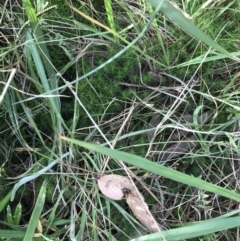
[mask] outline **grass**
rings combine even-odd
[[[24,0],[19,6],[10,1],[1,6],[0,51],[1,68],[0,107],[1,136],[0,141],[0,216],[0,240],[120,240],[139,240],[236,240],[239,230],[238,203],[240,199],[238,182],[239,172],[239,60],[238,1],[177,1],[172,2],[151,0],[130,2],[105,0],[80,2],[32,1]],[[164,231],[151,234],[135,218],[124,200],[114,201],[108,199],[101,194],[93,177],[98,173],[127,175],[132,178],[135,184],[143,195],[157,221]]]

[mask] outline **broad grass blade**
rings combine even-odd
[[[8,203],[10,199],[12,193],[12,189],[0,202],[0,212],[3,210]]]
[[[8,238],[16,240],[22,240],[23,236],[24,238],[25,232],[21,231],[7,230],[0,230],[0,237]]]
[[[156,163],[150,161],[144,158],[131,154],[115,150],[110,149],[102,146],[89,143],[72,139],[65,137],[59,137],[62,139],[94,151],[98,152],[102,154],[107,155],[135,166],[137,166],[143,169],[157,174],[181,183],[214,193],[240,202],[240,195],[233,191],[218,186],[207,182],[189,175],[176,171],[172,169]]]
[[[188,239],[206,235],[212,233],[219,231],[226,230],[240,225],[240,217],[231,217],[233,218],[228,218],[220,220],[213,220],[213,219],[195,224],[191,226],[174,229],[160,232],[140,237],[141,238],[135,239],[130,240],[132,241],[155,241],[157,240],[162,241],[160,240],[174,241]]]
[[[43,183],[39,192],[38,197],[35,204],[30,220],[28,226],[25,237],[24,237],[23,241],[28,241],[33,240],[34,235],[39,219],[42,212],[43,207],[45,202],[46,195],[46,191],[48,180],[46,179],[48,178],[44,179]]]

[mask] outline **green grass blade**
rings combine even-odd
[[[10,238],[14,239],[13,238],[20,240],[23,240],[21,239],[25,236],[25,232],[21,231],[7,230],[1,230],[0,228],[0,237]]]
[[[69,236],[71,241],[76,241],[75,232],[75,227],[76,229],[75,224],[75,215],[74,210],[75,206],[74,208],[75,203],[73,201],[71,205],[71,209],[70,213],[71,213],[70,223]]]
[[[59,207],[61,199],[63,198],[63,193],[64,195],[65,190],[61,190],[61,192],[60,192],[58,197],[57,200],[56,200],[54,205],[52,209],[48,219],[49,225],[50,226],[51,226],[55,219],[56,215],[57,208]]]
[[[80,226],[77,236],[77,240],[78,240],[82,239],[80,238],[83,237],[85,228],[87,223],[87,218],[86,213],[84,210],[81,215],[81,219]]]
[[[12,193],[12,189],[0,202],[0,212],[3,210],[8,203],[10,199]]]
[[[8,205],[7,208],[7,222],[10,224],[14,224],[12,213],[10,205]]]
[[[186,17],[185,17],[183,13],[170,2],[166,0],[164,1],[159,2],[158,0],[147,0],[154,8],[158,7],[160,3],[162,6],[160,10],[164,15],[171,19],[177,24],[185,31],[196,38],[204,43],[220,52],[225,54],[229,57],[232,58],[237,59],[235,56],[235,58],[231,56],[228,52],[200,29],[190,20]]]
[[[230,218],[219,220],[207,220],[209,221],[200,222],[192,226],[184,227],[161,232],[144,236],[141,237],[137,239],[133,239],[130,241],[152,241],[161,240],[174,241],[188,239],[205,235],[223,230],[226,230],[240,225],[240,217],[232,217],[234,218]]]
[[[64,137],[60,138],[69,142],[73,143],[91,150],[98,152],[102,154],[107,155],[135,166],[137,166],[143,169],[157,174],[184,184],[198,188],[204,190],[238,201],[240,201],[240,195],[235,192],[204,181],[198,178],[193,177],[164,166],[150,161],[144,158],[131,154],[115,150],[110,149],[105,147],[77,140]]]
[[[50,110],[52,121],[56,133],[62,133],[62,126],[69,131],[68,127],[65,123],[61,115],[60,110],[61,109],[60,104],[60,100],[59,93],[57,89],[58,85],[57,74],[53,67],[51,58],[47,47],[45,41],[44,36],[39,23],[37,16],[33,7],[29,0],[24,0],[23,4],[26,10],[26,13],[30,22],[32,29],[33,36],[28,30],[26,33],[26,39],[31,42],[27,46],[30,50],[30,52],[36,66],[42,84],[44,88],[45,92],[53,91],[53,93],[57,96],[48,98],[49,106],[53,111]],[[37,5],[40,9],[43,5],[39,0]],[[62,146],[60,142],[58,146],[61,153],[61,148]]]
[[[20,221],[22,217],[22,206],[20,202],[19,202],[15,210],[14,217],[13,216],[14,220],[13,220],[15,225],[19,225]]]
[[[116,30],[114,20],[114,14],[113,12],[111,0],[104,0],[104,3],[108,19],[108,23],[109,23],[111,29],[115,32],[116,32]],[[117,41],[119,39],[114,36]]]
[[[30,1],[28,0],[23,0],[22,2],[25,8],[26,13],[31,24],[32,23],[37,22],[37,16],[33,7]]]
[[[214,56],[206,57],[206,55],[201,55],[195,58],[172,67],[173,68],[177,68],[184,67],[192,65],[201,64],[203,61],[204,59],[204,63],[209,62],[211,62],[223,59],[229,57],[227,56],[231,56],[233,58],[237,56],[240,56],[240,51],[236,51],[238,52],[234,52],[227,54],[220,54],[216,55],[216,53],[212,52],[209,53],[211,54],[215,54]]]
[[[56,73],[52,65],[52,63],[51,58],[46,45],[45,42],[44,36],[39,23],[38,20],[37,15],[30,1],[28,0],[24,0],[23,3],[24,6],[30,23],[33,31],[34,31],[35,39],[38,45],[38,47],[40,51],[39,52],[43,61],[44,66],[50,79],[50,85],[52,89],[56,88],[57,84]],[[42,8],[42,3],[41,5],[39,1],[37,7]]]
[[[48,180],[46,179],[44,179],[43,183],[39,192],[38,198],[37,199],[31,216],[26,233],[25,237],[24,237],[23,241],[28,241],[32,240],[36,229],[37,225],[39,219],[45,202],[46,195],[46,191]]]
[[[34,42],[34,40],[30,32],[28,31],[26,34],[26,39],[28,42],[27,47],[29,50],[33,59],[35,64],[37,67],[38,77],[39,75],[42,84],[46,92],[51,90],[48,79],[45,72],[44,66],[41,59],[37,46]],[[53,101],[53,98],[49,98],[49,100],[51,104],[55,111],[58,111],[58,109],[56,106],[55,101]]]
[[[156,18],[155,18],[152,23],[153,26],[157,36],[157,38],[163,52],[164,59],[164,63],[168,66],[170,65],[169,59],[170,57],[168,51],[169,50],[165,47],[163,38],[159,29],[158,22]],[[150,13],[153,13],[153,10],[151,5],[149,4],[147,4],[148,9]]]

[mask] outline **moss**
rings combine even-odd
[[[93,117],[95,121],[103,120],[107,120],[120,113],[127,107],[126,103],[130,103],[134,95],[134,89],[125,86],[120,84],[121,82],[130,83],[134,83],[135,78],[136,79],[135,83],[139,83],[139,76],[135,75],[136,77],[130,79],[130,76],[136,67],[139,63],[134,52],[130,50],[109,64],[101,70],[97,72],[87,79],[80,82],[78,89],[79,97],[86,108]],[[79,71],[82,76],[92,70],[92,66],[96,67],[103,63],[109,59],[119,51],[115,46],[110,48],[105,57],[97,58],[96,59],[95,63],[91,64],[90,60],[86,59],[79,65]],[[82,121],[81,126],[87,125],[87,121],[90,124],[87,120],[86,115],[82,109],[81,111]],[[144,79],[149,81],[149,77],[144,77]],[[144,96],[145,92],[141,95]],[[104,116],[101,115],[105,112]],[[120,101],[114,101],[115,99]],[[110,106],[109,103],[113,103]]]

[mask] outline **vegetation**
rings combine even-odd
[[[186,0],[164,1],[147,0],[125,1],[66,1],[24,0],[20,3],[10,0],[0,4],[0,61],[0,124],[0,240],[49,240],[137,240],[141,241],[148,240],[236,240],[240,223],[238,204],[240,200],[239,189],[239,86],[239,28],[239,1],[190,1]],[[152,234],[138,222],[124,200],[118,201],[109,200],[99,191],[95,176],[104,173],[131,177],[163,231]]]

